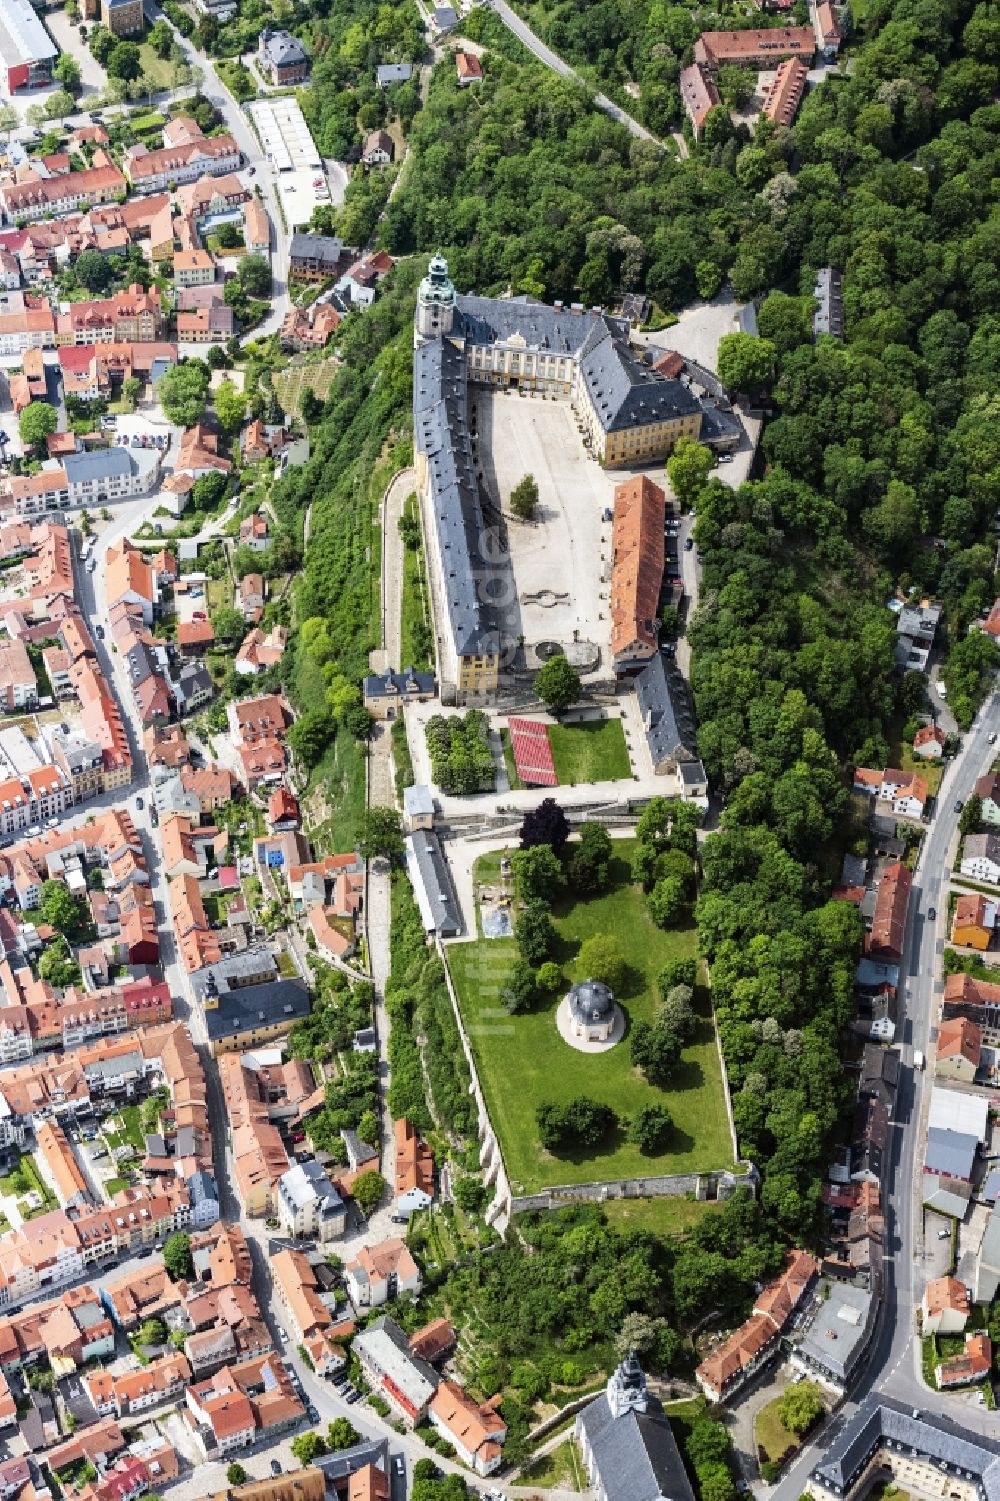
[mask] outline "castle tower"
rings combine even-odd
[[[456,290],[448,274],[447,261],[439,254],[435,254],[430,261],[427,275],[422,280],[419,287],[415,315],[414,346],[449,333],[453,327],[456,302]]]
[[[610,1376],[606,1389],[608,1404],[613,1417],[617,1419],[629,1411],[646,1412],[648,1403],[645,1377],[634,1351],[628,1355]]]

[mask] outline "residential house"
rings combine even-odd
[[[466,87],[482,81],[483,76],[482,65],[477,55],[463,51],[457,51],[455,57],[458,87]]]
[[[289,253],[289,275],[295,278],[308,281],[320,281],[334,277],[353,256],[353,252],[346,250],[342,241],[336,238],[304,233],[294,233],[291,239]]]
[[[370,132],[365,141],[362,153],[362,161],[366,167],[377,167],[381,168],[389,164],[394,160],[395,148],[392,138],[383,129],[377,129]]]
[[[309,55],[299,39],[286,30],[273,28],[266,22],[258,40],[257,59],[260,69],[274,86],[285,87],[305,81],[309,75],[310,65]]]
[[[680,70],[679,83],[682,102],[691,124],[695,139],[699,139],[705,122],[712,110],[721,105],[721,99],[713,77],[707,67],[696,62]]]
[[[921,1304],[922,1318],[922,1332],[925,1336],[940,1334],[960,1334],[964,1332],[970,1311],[969,1289],[953,1276],[947,1275],[932,1280],[927,1283]]]
[[[408,1120],[401,1118],[394,1122],[395,1146],[395,1212],[406,1217],[417,1210],[427,1208],[432,1203],[434,1194],[434,1161],[431,1149]]]
[[[214,283],[216,279],[215,261],[211,253],[203,249],[177,250],[174,256],[174,279],[176,287],[185,287],[206,285]]]
[[[912,883],[912,874],[907,866],[898,861],[885,865],[878,886],[875,908],[871,929],[866,938],[866,951],[870,957],[882,959],[901,959]]]
[[[454,1448],[458,1459],[483,1478],[493,1473],[502,1464],[502,1445],[507,1435],[507,1426],[497,1410],[498,1399],[485,1405],[478,1404],[454,1381],[441,1381],[428,1406],[428,1416],[431,1426]]]
[[[792,56],[786,59],[778,65],[774,80],[769,89],[762,113],[764,117],[778,126],[788,127],[793,123],[806,89],[809,68],[801,58]]]
[[[278,1212],[283,1226],[291,1237],[315,1236],[324,1244],[344,1234],[346,1226],[346,1206],[321,1165],[314,1158],[295,1163],[282,1177],[278,1189]]]
[[[954,944],[982,951],[988,950],[992,945],[997,926],[998,900],[978,891],[957,894],[950,936]]]
[[[991,771],[976,781],[973,792],[981,800],[981,821],[988,824],[1000,826],[1000,774]]]
[[[241,581],[239,588],[239,605],[245,620],[255,624],[260,620],[265,602],[265,583],[262,575],[258,573],[247,573]]]
[[[900,609],[897,619],[896,665],[903,670],[925,671],[934,642],[942,607],[925,600],[915,605],[906,604]]]
[[[1000,834],[986,833],[966,836],[963,847],[960,869],[962,874],[975,880],[996,885],[1000,884]]]
[[[781,1276],[764,1287],[748,1320],[699,1365],[695,1373],[699,1385],[710,1402],[719,1402],[741,1388],[777,1350],[781,1333],[808,1291],[818,1269],[816,1261],[804,1251],[792,1251],[787,1255],[785,1268]]]
[[[410,63],[393,63],[391,64],[381,64],[376,67],[376,79],[377,87],[383,91],[394,85],[409,82],[414,70],[414,65]]]
[[[961,1016],[945,1020],[940,1024],[936,1046],[936,1075],[965,1083],[973,1083],[980,1065],[983,1033],[981,1028],[974,1022]]]
[[[964,1351],[939,1363],[935,1368],[935,1377],[939,1390],[947,1390],[989,1379],[992,1369],[992,1344],[988,1334],[966,1334]]]
[[[947,737],[937,724],[921,726],[915,733],[912,744],[914,755],[926,760],[933,760],[938,761],[942,758]]]
[[[408,1293],[418,1294],[423,1284],[419,1269],[404,1241],[398,1238],[390,1238],[373,1247],[363,1247],[344,1268],[345,1284],[357,1309],[378,1307]]]

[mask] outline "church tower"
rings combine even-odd
[[[427,275],[423,278],[419,286],[415,316],[414,343],[416,347],[425,342],[450,333],[454,322],[456,299],[455,287],[448,274],[447,261],[439,254],[435,254],[430,261]]]
[[[636,1355],[632,1351],[611,1375],[606,1388],[608,1404],[613,1418],[617,1419],[630,1411],[647,1412],[648,1398],[645,1377]]]

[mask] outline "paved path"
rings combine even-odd
[[[489,6],[515,36],[543,63],[561,76],[573,80],[589,90],[589,86],[574,69],[546,45],[504,0],[487,0]],[[664,149],[663,143],[623,109],[602,93],[595,93],[594,102],[599,109],[627,129],[634,137],[647,141]]]

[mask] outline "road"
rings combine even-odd
[[[516,37],[545,65],[563,77],[573,80],[589,90],[589,86],[573,68],[547,46],[504,0],[486,0],[490,7]],[[634,137],[647,141],[664,149],[663,143],[623,109],[603,94],[594,94],[594,102],[599,109],[627,129]]]
[[[915,1071],[911,1065],[914,1049],[928,1055],[932,1027],[936,1026],[943,983],[939,973],[947,929],[948,881],[958,830],[957,800],[966,802],[978,777],[987,772],[997,753],[988,736],[1000,732],[1000,699],[995,692],[984,704],[959,753],[947,769],[939,793],[936,815],[927,830],[915,869],[903,963],[904,1000],[897,1034],[902,1060],[885,1182],[889,1185],[886,1209],[888,1256],[883,1316],[862,1376],[841,1414],[848,1415],[871,1394],[888,1396],[918,1409],[946,1414],[963,1427],[995,1438],[997,1416],[965,1399],[931,1393],[920,1378],[920,1341],[916,1338],[915,1309],[925,1286],[921,1185],[923,1141],[934,1071]],[[799,1501],[809,1471],[824,1446],[819,1442],[812,1444],[768,1496],[770,1501]]]
[[[246,340],[262,339],[279,330],[290,307],[287,278],[289,259],[289,238],[280,212],[274,180],[274,171],[264,154],[248,118],[221,81],[210,58],[198,50],[190,40],[181,36],[153,0],[145,0],[145,14],[150,23],[163,19],[169,24],[188,64],[200,72],[202,79],[200,90],[222,114],[226,127],[235,139],[246,161],[256,168],[255,187],[259,186],[264,204],[272,225],[273,241],[271,258],[272,272],[271,313],[246,336]]]

